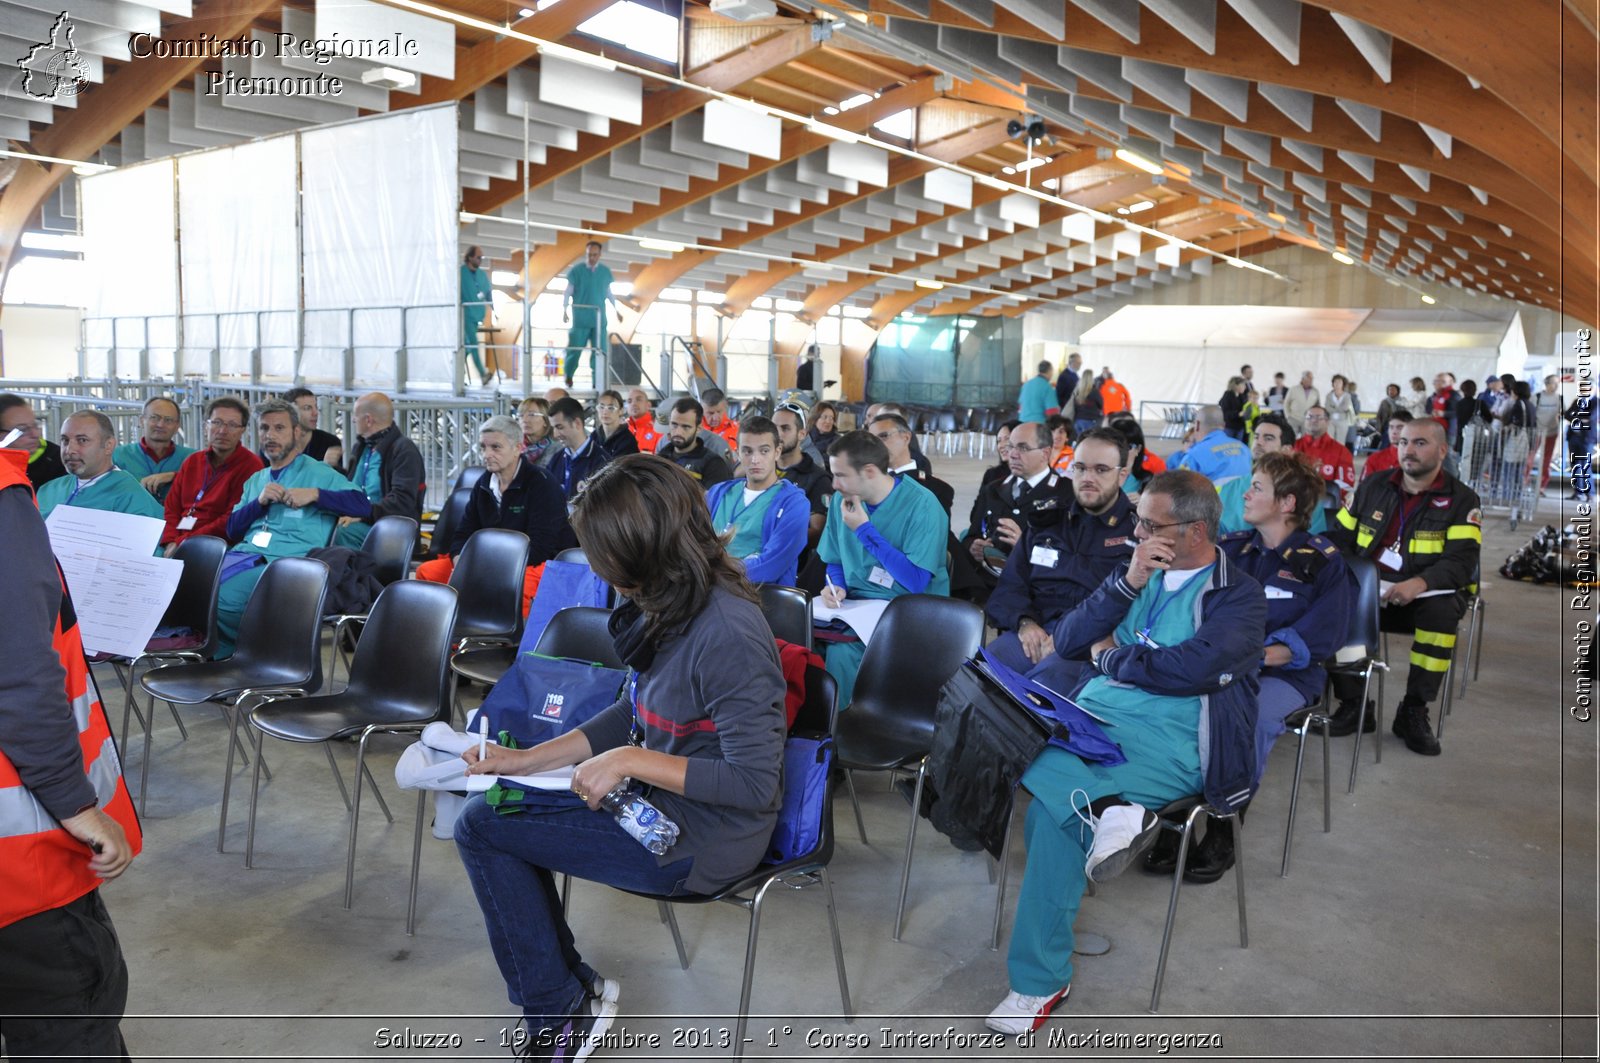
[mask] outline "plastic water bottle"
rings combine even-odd
[[[600,808],[613,814],[618,824],[648,850],[658,856],[667,852],[677,840],[679,833],[678,825],[666,817],[653,805],[639,794],[627,788],[627,779],[600,800]]]

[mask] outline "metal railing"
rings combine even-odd
[[[1138,417],[1148,438],[1181,439],[1193,424],[1198,410],[1204,404],[1175,400],[1141,400],[1138,404]],[[1160,424],[1160,430],[1157,434],[1149,431],[1152,424]]]

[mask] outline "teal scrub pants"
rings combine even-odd
[[[370,523],[363,521],[356,521],[337,528],[331,545],[348,548],[354,550],[360,549],[372,527]]]
[[[218,645],[217,659],[227,658],[233,655],[241,618],[250,597],[268,565],[262,564],[243,571],[224,581],[219,588],[217,608]]]
[[[841,710],[848,707],[852,699],[854,684],[864,656],[865,644],[859,641],[855,642],[828,643],[826,647],[825,660],[826,671],[836,680],[838,691],[838,704]]]
[[[569,328],[564,363],[564,377],[569,383],[572,379],[581,361],[583,350],[590,347],[598,348],[603,340],[593,325],[574,325]],[[594,368],[594,358],[591,352],[591,375]]]
[[[1085,865],[1093,834],[1074,812],[1073,791],[1082,790],[1089,801],[1116,794],[1153,810],[1202,790],[1203,780],[1194,736],[1179,749],[1167,737],[1127,725],[1108,730],[1129,760],[1117,766],[1091,764],[1055,746],[1046,747],[1025,773],[1021,784],[1035,796],[1025,818],[1027,862],[1018,901],[1008,954],[1009,989],[1030,996],[1050,996],[1071,983],[1075,918],[1086,886]],[[1080,807],[1087,813],[1087,802],[1079,796]]]

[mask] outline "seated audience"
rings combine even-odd
[[[1050,441],[1049,467],[1058,473],[1066,475],[1072,462],[1074,450],[1071,422],[1061,414],[1052,414],[1047,419],[1046,424]]]
[[[947,523],[954,501],[954,488],[931,474],[925,466],[926,458],[920,464],[911,450],[915,435],[904,416],[893,412],[880,412],[869,415],[867,426],[869,432],[883,443],[888,451],[892,466],[888,471],[893,474],[913,479],[932,493],[946,513]]]
[[[350,468],[352,481],[371,503],[371,511],[365,518],[341,517],[333,544],[359,550],[373,524],[384,516],[397,515],[420,521],[426,474],[423,457],[414,443],[402,434],[395,424],[393,402],[383,393],[371,392],[358,399],[352,410],[357,439],[351,454]]]
[[[582,405],[570,396],[556,400],[551,404],[549,416],[552,434],[559,449],[549,463],[548,470],[566,498],[570,500],[585,481],[609,461],[609,455],[586,430]]]
[[[1207,405],[1199,408],[1196,420],[1196,440],[1173,455],[1168,468],[1177,469],[1189,469],[1207,477],[1217,486],[1236,478],[1248,478],[1250,470],[1250,452],[1239,436],[1232,435],[1224,428],[1224,412],[1217,405]]]
[[[320,407],[313,392],[303,386],[284,392],[283,400],[295,406],[302,425],[310,435],[303,449],[304,453],[313,460],[322,461],[342,472],[343,451],[341,439],[335,434],[319,429]],[[268,460],[264,452],[261,457]]]
[[[480,427],[479,448],[486,474],[473,486],[469,501],[448,548],[448,554],[420,564],[415,575],[421,580],[448,583],[457,559],[474,533],[483,528],[499,528],[524,532],[529,538],[529,553],[523,585],[523,610],[526,615],[538,587],[544,563],[566,549],[577,545],[568,522],[567,499],[554,475],[518,457],[519,426],[510,417],[492,416]]]
[[[1008,953],[1009,993],[986,1019],[989,1029],[1020,1036],[1038,1028],[1068,993],[1072,981],[1073,925],[1088,878],[1100,883],[1122,872],[1153,840],[1159,824],[1151,809],[1197,793],[1224,810],[1248,799],[1255,775],[1254,733],[1259,670],[1267,610],[1262,588],[1215,547],[1219,505],[1212,482],[1190,470],[1159,474],[1141,494],[1136,525],[1140,544],[1125,569],[1116,570],[1087,600],[1064,616],[1052,634],[1059,657],[1092,659],[1070,695],[1096,716],[1106,720],[1127,761],[1117,765],[1092,764],[1056,746],[1045,746],[1021,781],[1034,797],[1024,820],[1028,856]]]
[[[1000,424],[995,436],[997,463],[984,469],[980,482],[980,489],[997,480],[1003,479],[1011,475],[1010,459],[1011,435],[1020,422],[1013,419]]]
[[[179,468],[187,457],[195,452],[194,448],[176,444],[174,438],[181,426],[181,412],[176,402],[164,395],[149,398],[144,405],[140,422],[141,436],[138,441],[119,445],[113,453],[113,463],[119,468],[135,476],[158,501],[163,501]]]
[[[169,557],[175,552],[178,544],[191,536],[210,535],[226,538],[228,518],[240,500],[247,480],[264,466],[258,456],[242,444],[250,415],[248,407],[239,399],[221,395],[207,403],[204,411],[207,448],[186,458],[171,484],[164,505],[165,528],[160,541]]]
[[[912,478],[891,474],[889,453],[883,442],[868,432],[858,430],[841,435],[829,452],[835,492],[817,553],[827,567],[827,583],[821,599],[835,608],[847,599],[890,599],[909,593],[948,595],[947,545],[950,537],[949,517],[932,493]],[[826,667],[839,683],[839,705],[848,706],[865,647],[861,642],[837,642],[828,646]]]
[[[900,403],[892,402],[881,402],[868,407],[862,426],[870,428],[872,422],[886,415],[899,417],[905,424],[909,433],[909,450],[910,458],[922,472],[931,476],[932,470],[931,462],[923,452],[915,431],[912,427],[913,419],[907,408]],[[891,454],[895,450],[891,446]]]
[[[1133,415],[1125,413],[1106,418],[1107,427],[1119,434],[1128,445],[1128,456],[1126,464],[1128,475],[1122,486],[1123,492],[1135,499],[1149,480],[1160,473],[1167,471],[1167,464],[1164,458],[1148,450],[1142,426]]]
[[[826,458],[832,444],[840,435],[837,424],[837,409],[832,402],[822,401],[813,406],[810,412],[808,427],[808,438],[814,448]]]
[[[780,476],[778,465],[780,446],[778,427],[770,420],[756,415],[743,421],[739,438],[742,478],[725,480],[708,488],[706,500],[714,528],[720,535],[731,536],[726,546],[730,555],[742,563],[747,578],[754,583],[796,584],[798,558],[807,545],[807,527],[811,504],[804,491],[794,483]]]
[[[712,387],[701,392],[700,399],[703,410],[703,420],[701,428],[722,438],[732,453],[736,454],[739,442],[739,425],[728,416],[728,400],[722,388]]]
[[[1079,440],[1071,475],[1072,491],[1062,496],[1048,495],[1027,515],[1019,545],[1011,551],[986,606],[986,615],[1001,634],[986,647],[986,652],[1017,672],[1027,674],[1040,664],[1054,664],[1053,629],[1061,617],[1088,597],[1134,550],[1132,505],[1120,489],[1129,450],[1122,436],[1109,429],[1093,429]]]
[[[45,437],[32,408],[26,399],[12,393],[0,393],[0,442],[17,432],[16,438],[9,444],[8,449],[24,450],[27,454],[27,476],[35,490],[54,479],[66,474],[59,446]]]
[[[1332,509],[1337,508],[1346,493],[1354,485],[1354,458],[1348,448],[1329,433],[1330,420],[1327,411],[1320,404],[1311,406],[1304,418],[1306,433],[1294,443],[1296,452],[1307,455],[1325,482],[1326,494],[1321,506]]]
[[[659,454],[682,467],[703,489],[732,478],[730,464],[712,450],[699,433],[705,411],[698,400],[684,395],[671,405],[666,444]]]
[[[1258,460],[1265,454],[1280,452],[1296,453],[1294,432],[1280,414],[1268,414],[1259,419],[1251,443],[1252,456]],[[1237,478],[1219,486],[1218,491],[1222,506],[1221,531],[1226,534],[1248,531],[1251,526],[1244,516],[1244,496],[1250,485],[1250,478]],[[1319,505],[1313,509],[1307,529],[1313,534],[1321,534],[1326,528],[1325,510]]]
[[[1339,511],[1327,535],[1346,553],[1375,561],[1385,586],[1379,624],[1385,632],[1415,633],[1405,693],[1393,717],[1392,730],[1413,752],[1437,756],[1441,750],[1429,723],[1428,704],[1437,696],[1455,647],[1457,626],[1465,611],[1465,594],[1476,578],[1482,541],[1480,501],[1475,492],[1444,470],[1444,457],[1449,448],[1445,427],[1425,416],[1408,423],[1398,439],[1399,469],[1364,479],[1349,502]],[[1330,730],[1336,734],[1353,734],[1360,711],[1360,679],[1335,675],[1333,684],[1340,703]],[[1365,726],[1375,726],[1369,711]]]
[[[656,452],[663,435],[657,427],[655,410],[647,392],[642,387],[633,387],[629,393],[628,400],[628,426],[634,435],[638,451],[649,454]]]
[[[815,547],[825,523],[832,486],[831,477],[826,469],[814,462],[810,454],[804,452],[804,443],[807,439],[804,418],[790,406],[780,406],[774,413],[772,420],[778,433],[779,449],[777,463],[780,476],[803,491],[808,500],[810,508],[807,537],[808,547]]]
[[[328,543],[339,516],[365,517],[372,508],[367,496],[330,465],[306,455],[302,449],[310,433],[299,421],[297,408],[284,400],[267,400],[256,407],[258,435],[269,466],[254,473],[244,484],[241,499],[230,515],[225,535],[233,545],[225,562],[218,597],[218,657],[231,657],[243,611],[267,564],[281,557],[302,556]]]
[[[572,792],[528,790],[519,803],[491,805],[481,795],[470,799],[455,826],[455,838],[511,1000],[523,1013],[531,1059],[584,1059],[610,1026],[616,1011],[617,982],[599,975],[579,957],[554,878],[566,874],[627,889],[662,894],[710,894],[750,872],[765,857],[781,802],[786,689],[775,646],[753,590],[712,529],[702,495],[680,470],[652,455],[629,455],[602,469],[577,497],[573,519],[596,574],[616,588],[630,588],[610,621],[619,654],[636,674],[627,696],[578,728],[527,750],[495,747],[479,762],[476,745],[463,755],[475,775],[523,775],[573,765]],[[627,779],[647,790],[650,802],[681,831],[672,847],[658,858],[627,833],[598,803]],[[633,945],[618,938],[619,957]]]
[[[1386,425],[1385,444],[1382,449],[1377,450],[1367,456],[1361,475],[1362,479],[1380,472],[1391,471],[1398,468],[1398,441],[1404,430],[1405,426],[1415,419],[1408,409],[1397,407],[1390,414]]]
[[[544,398],[530,397],[519,403],[517,416],[522,430],[522,457],[528,462],[542,468],[547,468],[561,449],[550,430],[549,404]]]
[[[640,452],[638,443],[624,416],[623,400],[619,392],[607,389],[599,394],[596,405],[596,426],[593,433],[594,441],[611,461],[624,454]]]
[[[1059,512],[1066,509],[1072,498],[1071,488],[1066,478],[1052,469],[1049,463],[1052,448],[1043,422],[1023,422],[1011,434],[1010,476],[979,489],[969,520],[968,530],[960,545],[986,590],[992,589],[999,574],[1022,535],[1030,513],[1043,504]]]
[[[47,518],[58,505],[65,505],[162,519],[162,507],[137,478],[113,465],[112,456],[117,445],[114,426],[108,417],[98,411],[82,410],[69,416],[61,426],[61,455],[68,474],[48,482],[36,492],[40,515]]]
[[[1258,458],[1244,497],[1245,517],[1253,530],[1223,536],[1219,544],[1223,553],[1266,589],[1267,616],[1255,736],[1256,785],[1263,773],[1274,741],[1286,731],[1285,718],[1321,698],[1327,677],[1322,664],[1342,648],[1354,595],[1354,582],[1337,548],[1327,539],[1304,530],[1323,492],[1320,478],[1301,455],[1273,451]],[[1184,881],[1204,883],[1216,882],[1234,863],[1233,827],[1230,821],[1212,821],[1186,865]],[[1177,836],[1169,832],[1147,853],[1143,868],[1155,874],[1173,874],[1177,858]],[[1241,820],[1249,801],[1236,806]]]

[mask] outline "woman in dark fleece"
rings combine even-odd
[[[571,520],[594,571],[625,599],[612,615],[611,629],[619,655],[634,672],[625,697],[573,731],[525,751],[492,747],[481,762],[474,747],[465,754],[473,774],[523,775],[575,764],[571,793],[538,791],[522,814],[501,815],[479,796],[467,803],[454,834],[512,1002],[522,1008],[530,1037],[523,1050],[536,1059],[582,1060],[616,1014],[617,985],[583,963],[563,914],[554,875],[562,873],[634,891],[664,894],[712,893],[754,869],[766,851],[781,802],[785,685],[772,635],[739,563],[730,558],[712,526],[700,487],[675,463],[653,455],[631,454],[606,465],[575,495]],[[597,803],[627,778],[681,831],[676,843],[658,858],[625,832]]]

